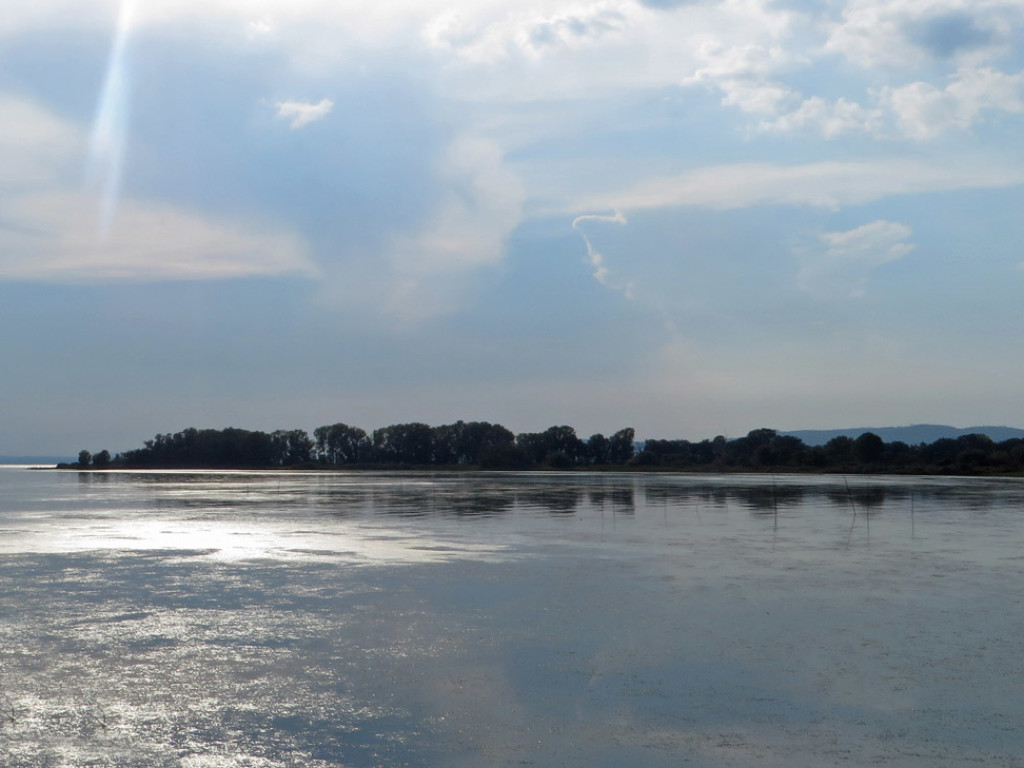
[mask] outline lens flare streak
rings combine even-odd
[[[122,177],[124,155],[129,123],[130,81],[128,70],[127,51],[134,10],[134,0],[121,0],[117,28],[110,54],[103,86],[98,102],[91,135],[86,179],[88,187],[98,195],[99,205],[97,224],[98,236],[102,239],[108,234],[116,212]]]

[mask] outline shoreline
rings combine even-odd
[[[34,471],[53,471],[98,474],[121,472],[126,473],[167,472],[194,473],[238,472],[249,473],[300,474],[431,474],[454,475],[499,474],[648,474],[679,475],[761,475],[767,477],[810,477],[855,475],[860,476],[897,477],[988,478],[1022,479],[1024,472],[977,472],[973,473],[932,471],[927,469],[895,471],[881,467],[847,468],[830,468],[817,471],[790,467],[766,468],[762,467],[716,466],[694,467],[632,466],[613,465],[563,468],[547,467],[513,468],[489,468],[461,465],[420,465],[286,466],[276,467],[254,466],[162,466],[134,467],[116,466],[83,468],[67,464],[52,466],[29,466],[25,468]]]

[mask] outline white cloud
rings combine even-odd
[[[912,235],[911,227],[881,219],[851,230],[820,233],[818,247],[798,253],[803,263],[797,275],[798,285],[805,291],[822,298],[841,296],[858,297],[863,295],[872,270],[882,265],[901,259],[915,247],[907,241]]]
[[[672,32],[682,37],[692,54],[676,57],[684,67],[680,72],[679,82],[685,86],[704,85],[721,90],[723,105],[737,107],[746,113],[769,116],[777,114],[799,97],[799,92],[783,81],[789,73],[810,63],[806,50],[807,20],[804,14],[754,0],[738,0],[727,3],[699,5],[685,11],[690,18],[680,16]],[[672,45],[670,40],[658,37],[660,45]],[[694,19],[698,24],[692,29]]]
[[[626,88],[700,84],[721,90],[724,103],[752,114],[774,116],[791,108],[800,95],[785,79],[792,70],[815,63],[808,48],[820,43],[821,34],[808,14],[758,0],[681,4],[668,13],[631,0],[552,0],[542,5],[525,5],[508,0],[478,0],[474,3],[437,0],[391,0],[386,3],[357,0],[338,4],[329,0],[299,0],[286,4],[265,0],[148,0],[137,7],[135,28],[139,31],[200,19],[203,32],[229,42],[230,30],[236,30],[233,45],[258,37],[273,38],[260,44],[276,44],[300,72],[335,75],[340,62],[369,51],[402,51],[411,57],[430,52],[416,63],[436,66],[432,86],[463,101],[514,102],[598,93]],[[279,115],[297,128],[326,115],[324,103],[283,102],[278,105]],[[40,0],[52,12],[51,23],[70,11],[66,0]],[[109,3],[83,23],[111,23]],[[17,10],[13,15],[27,23],[31,14]]]
[[[743,40],[727,42],[716,35],[710,39],[703,41],[697,49],[697,58],[700,63],[694,72],[680,80],[683,85],[707,84],[719,88],[723,94],[723,105],[739,107],[743,112],[762,114],[774,114],[782,103],[794,96],[792,89],[772,79],[775,73],[791,62],[791,54],[771,39],[756,44]]]
[[[1024,183],[1024,169],[980,163],[971,158],[949,158],[938,164],[909,160],[857,162],[827,162],[788,166],[764,164],[741,164],[709,167],[682,174],[648,179],[626,190],[581,198],[572,207],[573,211],[610,209],[628,211],[685,206],[696,206],[724,210],[764,205],[805,205],[830,208],[864,203],[891,196],[963,189],[1007,187]]]
[[[986,111],[1018,112],[1019,96],[1018,75],[1002,74],[991,65],[998,56],[1012,53],[1024,29],[1024,1],[1010,0],[848,0],[838,21],[830,21],[824,13],[814,17],[759,8],[747,19],[738,19],[721,9],[708,16],[708,24],[697,33],[682,33],[692,53],[679,55],[680,66],[692,66],[691,72],[680,77],[684,86],[703,84],[721,91],[723,104],[763,118],[758,127],[767,132],[813,131],[830,140],[854,132],[888,140],[895,135],[918,139],[971,125]],[[861,79],[833,67],[836,53],[863,70],[884,73],[884,81],[920,79],[905,86],[863,90]],[[829,96],[812,92],[805,95],[793,86],[792,74],[813,67],[825,75]],[[934,81],[951,61],[958,69],[950,85]],[[750,3],[727,4],[733,11]]]
[[[770,81],[762,82],[732,79],[723,81],[718,84],[723,93],[722,104],[726,106],[735,106],[747,113],[771,115],[777,114],[784,103],[793,99],[795,95],[794,91],[783,84]]]
[[[248,35],[251,39],[256,39],[265,36],[273,34],[274,30],[274,26],[268,17],[253,20],[248,23],[246,27]]]
[[[568,0],[551,0],[540,13],[533,5],[490,3],[484,12],[464,6],[434,16],[423,28],[423,39],[437,54],[448,54],[441,83],[461,99],[523,103],[562,98],[576,99],[618,93],[635,88],[698,86],[721,89],[727,103],[760,113],[791,90],[775,76],[802,60],[790,45],[796,21],[803,16],[757,0],[681,4],[668,13],[631,0],[606,0],[587,4]]]
[[[811,97],[804,100],[797,109],[773,119],[762,121],[760,129],[767,132],[790,132],[810,130],[820,133],[825,139],[835,139],[847,134],[856,133],[880,134],[883,129],[883,110],[876,108],[866,108],[859,104],[842,98],[830,102],[820,97]]]
[[[386,251],[389,273],[380,310],[401,319],[418,319],[447,313],[455,309],[464,297],[466,282],[478,269],[499,263],[503,256],[505,240],[521,219],[525,190],[517,174],[505,165],[501,148],[494,142],[471,135],[458,137],[449,145],[438,167],[439,199],[425,226],[415,235],[397,237]]]
[[[833,25],[825,46],[827,52],[840,54],[856,64],[867,68],[883,65],[898,65],[909,66],[920,61],[921,55],[919,51],[908,44],[902,32],[902,25],[906,15],[905,4],[898,1],[881,3],[876,0],[853,0],[845,5],[842,20]]]
[[[108,233],[101,237],[96,230],[98,201],[85,194],[63,191],[0,200],[0,217],[7,225],[0,228],[0,279],[58,282],[98,282],[223,279],[262,275],[311,274],[313,269],[296,237],[212,222],[163,204],[123,201]]]
[[[584,5],[576,3],[548,9],[546,13],[511,5],[506,12],[495,17],[481,19],[478,14],[468,15],[464,12],[448,12],[440,14],[424,26],[424,38],[432,47],[448,51],[465,60],[481,63],[492,63],[516,54],[537,58],[551,48],[574,48],[623,31],[628,27],[632,4],[618,1]]]
[[[1018,114],[1024,112],[1024,73],[1007,74],[988,67],[961,67],[943,89],[925,81],[918,81],[899,87],[886,87],[871,95],[874,106],[868,107],[842,97],[831,102],[816,96],[804,99],[798,108],[786,113],[777,108],[788,94],[779,89],[773,98],[764,98],[759,106],[751,97],[749,105],[739,104],[747,111],[778,115],[761,120],[760,131],[777,133],[813,131],[828,139],[835,139],[851,133],[861,133],[880,138],[904,137],[914,140],[928,140],[952,131],[965,131],[984,119],[987,113]],[[765,85],[766,93],[771,94],[771,85]],[[731,103],[728,96],[723,103]]]
[[[294,101],[276,102],[277,116],[283,119],[290,120],[290,129],[295,130],[322,119],[331,112],[334,105],[332,100],[325,98],[318,103],[310,103]]]
[[[910,138],[929,139],[950,130],[967,130],[982,118],[984,113],[995,111],[1010,113],[1024,113],[1024,73],[1009,75],[987,67],[960,70],[953,81],[942,90],[928,83],[919,81],[902,87],[885,89],[880,98],[894,113],[900,130]]]

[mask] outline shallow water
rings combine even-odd
[[[58,473],[0,469],[0,765],[225,768],[297,766],[901,766],[1024,765],[1024,634],[1024,516],[1024,483],[1012,480],[547,474]]]

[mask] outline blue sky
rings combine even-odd
[[[5,11],[0,34],[0,454],[134,448],[153,434],[193,426],[309,429],[338,420],[371,428],[402,421],[491,420],[522,432],[567,422],[583,435],[633,425],[641,437],[737,436],[761,425],[789,429],[926,422],[1023,425],[1024,155],[1024,3],[1020,0],[740,0],[545,2],[139,0],[43,0]]]

